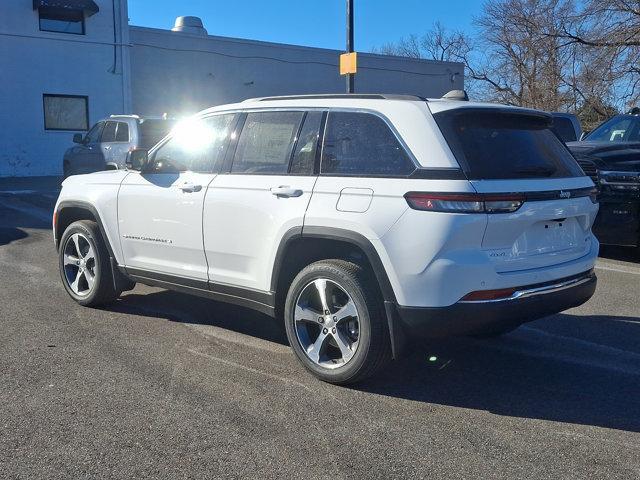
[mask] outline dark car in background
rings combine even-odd
[[[175,120],[162,117],[143,117],[136,115],[113,115],[108,118],[98,121],[83,137],[80,133],[74,135],[73,140],[76,145],[70,148],[65,152],[63,160],[63,173],[65,178],[71,175],[82,174],[108,169],[119,169],[125,167],[126,158],[129,151],[136,148],[149,149],[157,143],[168,134],[175,124]]]
[[[567,144],[583,169],[592,179],[599,189],[600,210],[594,226],[594,232],[601,243],[606,244],[640,247],[640,116],[636,114],[622,114],[613,117],[600,125],[580,141]]]
[[[552,129],[561,140],[566,143],[579,140],[582,134],[582,129],[579,120],[576,115],[562,112],[553,112],[551,113],[553,121],[552,124]]]

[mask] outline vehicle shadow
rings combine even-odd
[[[51,229],[51,220],[56,200],[54,198],[35,195],[10,195],[0,192],[0,219],[2,219],[2,225],[0,225],[0,230],[23,229]],[[10,232],[5,232],[2,234],[8,237],[11,236]]]
[[[14,241],[22,239],[28,237],[28,233],[21,229],[12,227],[6,228],[0,228],[0,246],[6,245]]]
[[[553,317],[553,324],[590,322],[588,333],[575,337],[568,332],[556,333],[545,328],[546,319],[523,327],[501,338],[486,340],[457,338],[428,343],[414,348],[408,356],[393,364],[381,375],[358,387],[362,391],[427,403],[488,411],[496,415],[571,423],[640,432],[640,335],[640,321],[636,318],[605,316],[578,316],[563,314]],[[636,347],[628,351],[623,347],[627,344]]]
[[[249,309],[178,292],[166,290],[150,293],[138,293],[137,289],[131,292],[125,292],[117,302],[105,307],[110,311],[161,318],[176,322],[200,325],[210,325],[226,329],[283,345],[288,345],[284,325],[280,322],[271,317]]]
[[[413,345],[404,356],[374,378],[352,387],[360,391],[425,403],[487,411],[497,415],[572,423],[640,432],[640,330],[640,319],[608,316],[583,316],[560,314],[525,326],[502,338],[487,340],[468,338],[452,338]],[[169,291],[141,294],[133,291],[108,308],[112,311],[162,318],[184,323],[211,325],[284,345],[288,344],[282,323],[264,315],[243,308]]]

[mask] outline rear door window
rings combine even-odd
[[[401,143],[384,120],[377,115],[360,112],[330,112],[328,116],[323,149],[321,169],[321,174],[364,176],[405,176],[415,170],[415,166]]]
[[[101,140],[102,143],[110,143],[115,141],[117,125],[117,122],[111,121],[107,121],[105,125],[104,129],[102,133]]]
[[[300,112],[255,112],[248,113],[239,138],[231,170],[232,173],[258,174],[284,174],[288,172],[293,147],[304,113]]]
[[[452,151],[470,180],[489,179],[516,179],[578,177],[584,174],[569,151],[551,129],[549,117],[488,110],[455,109],[434,114],[435,119]]]

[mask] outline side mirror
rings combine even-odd
[[[82,144],[83,142],[83,136],[81,133],[77,133],[73,135],[73,142],[77,144]]]
[[[148,162],[148,151],[144,149],[135,149],[128,152],[126,163],[127,168],[132,170],[141,171],[143,170]]]

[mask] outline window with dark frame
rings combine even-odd
[[[43,94],[44,126],[46,130],[83,131],[88,130],[89,124],[88,96],[71,95]]]
[[[39,19],[39,29],[43,31],[81,35],[85,35],[85,16],[83,11],[79,9],[67,9],[48,7],[41,7],[38,9]]]
[[[173,173],[187,171],[209,173],[216,170],[217,166],[221,160],[231,134],[230,129],[235,114],[222,114],[195,120],[188,120],[174,130],[172,136],[155,151],[149,171],[151,173]]]
[[[321,174],[338,175],[395,176],[406,176],[414,170],[415,166],[403,146],[383,119],[373,114],[358,112],[339,112],[329,112],[326,128],[321,167]]]
[[[304,113],[300,112],[282,112],[256,112],[248,113],[239,138],[231,170],[232,173],[255,174],[287,174],[293,147]]]

